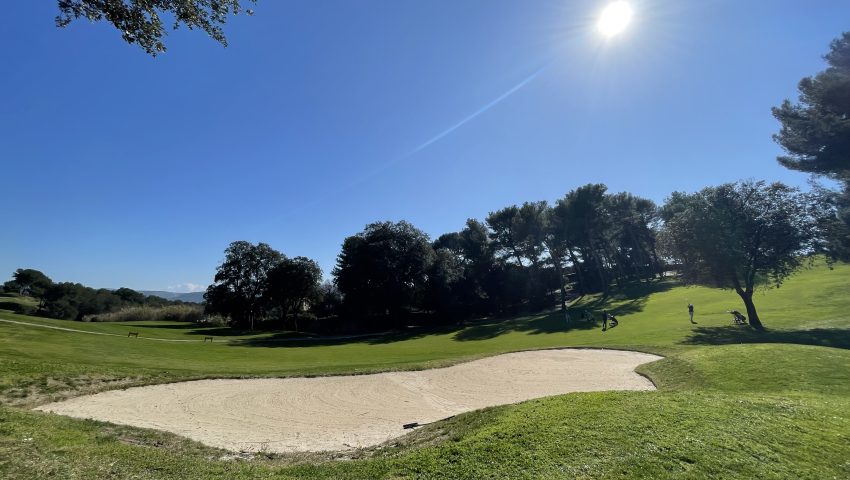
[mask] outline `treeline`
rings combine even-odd
[[[257,325],[324,332],[361,331],[451,322],[471,317],[533,312],[558,305],[565,310],[569,297],[621,288],[628,283],[660,279],[668,268],[676,268],[686,282],[734,289],[740,296],[754,326],[761,327],[752,294],[757,285],[778,285],[815,253],[829,253],[830,231],[838,206],[816,193],[806,193],[781,184],[749,181],[710,187],[693,194],[674,192],[660,208],[650,200],[627,193],[609,194],[603,184],[589,184],[571,191],[552,205],[544,201],[527,202],[493,211],[483,220],[469,219],[462,230],[443,234],[434,239],[408,222],[376,222],[344,240],[330,282],[321,285],[321,272],[315,261],[303,257],[289,258],[264,243],[235,242],[225,251],[225,259],[205,295],[207,312],[227,316],[235,326],[253,328]]]
[[[589,184],[573,190],[553,205],[541,201],[512,205],[492,212],[483,220],[469,219],[461,231],[445,233],[432,241],[427,234],[405,221],[371,223],[362,231],[345,239],[330,281],[321,285],[322,273],[315,261],[300,256],[291,260],[265,243],[234,242],[225,252],[225,259],[205,295],[207,312],[228,316],[233,325],[250,328],[260,323],[271,326],[322,331],[355,331],[397,327],[409,324],[445,323],[475,316],[512,314],[523,311],[536,311],[556,305],[566,306],[568,284],[574,295],[605,291],[626,283],[660,277],[666,267],[657,250],[659,210],[653,201],[627,193],[609,194],[604,184]]]
[[[145,306],[154,308],[180,304],[184,302],[167,300],[153,296],[148,296],[128,288],[120,288],[116,290],[96,289],[72,282],[54,282],[42,272],[34,269],[17,269],[13,274],[11,279],[3,284],[4,291],[32,297],[38,300],[36,308],[16,303],[13,308],[19,313],[35,314],[52,318],[72,320],[84,320],[94,316],[117,311],[127,307]]]
[[[651,279],[663,271],[656,247],[657,206],[651,201],[626,193],[608,194],[603,184],[591,184],[573,190],[553,205],[540,201],[509,206],[492,212],[483,220],[469,219],[462,230],[441,235],[433,242],[422,232],[407,222],[370,224],[361,232],[345,240],[333,273],[335,282],[343,296],[343,306],[347,313],[362,315],[390,314],[397,317],[405,312],[428,311],[450,318],[535,311],[553,304],[557,293],[563,307],[566,300],[565,285],[572,283],[577,294],[608,290],[612,284],[621,285],[632,280]]]

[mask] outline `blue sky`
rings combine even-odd
[[[94,286],[184,290],[209,283],[227,245],[234,240],[264,241],[288,255],[316,258],[329,278],[341,241],[371,221],[407,219],[433,236],[461,229],[465,220],[517,202],[556,199],[578,185],[605,182],[611,191],[629,191],[661,202],[670,193],[745,178],[777,180],[805,187],[806,177],[776,165],[779,148],[770,137],[779,128],[769,109],[795,94],[798,79],[821,70],[829,42],[847,28],[850,2],[835,0],[705,1],[631,0],[636,15],[626,33],[607,42],[595,31],[594,20],[607,1],[399,0],[259,0],[254,17],[235,17],[225,28],[231,45],[226,50],[200,32],[170,32],[167,53],[154,59],[124,42],[111,26],[80,21],[63,30],[55,28],[56,1],[11,2],[0,25],[0,96],[0,175],[4,205],[0,241],[0,277],[21,266],[40,269],[57,281],[75,281]]]

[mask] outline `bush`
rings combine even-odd
[[[223,327],[227,326],[230,320],[229,318],[218,314],[208,314],[204,315],[198,323],[211,326],[219,327]]]
[[[95,315],[91,315],[84,317],[84,321],[101,322],[153,321],[173,321],[199,323],[204,319],[203,307],[199,305],[192,305],[184,304],[182,305],[172,305],[160,307],[138,306],[140,307],[127,307],[115,312]]]
[[[300,313],[287,315],[285,323],[289,329],[296,331],[312,331],[317,325],[317,317],[313,314],[309,312],[302,312]]]

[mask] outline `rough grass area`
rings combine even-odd
[[[169,305],[156,307],[144,306],[138,306],[126,307],[114,312],[85,316],[83,321],[90,322],[131,322],[154,321],[183,322],[200,322],[204,316],[204,311],[203,306],[199,305]]]
[[[38,300],[32,297],[22,295],[15,293],[5,292],[7,293],[0,293],[0,313],[32,313],[36,311],[38,306]]]
[[[194,341],[167,342],[59,331],[0,322],[0,478],[782,478],[850,478],[850,276],[850,267],[841,264],[831,271],[822,266],[801,272],[781,288],[768,291],[755,298],[768,332],[731,326],[725,310],[741,307],[734,292],[679,287],[669,282],[639,285],[615,298],[585,297],[575,309],[614,310],[621,325],[603,333],[596,322],[567,324],[559,312],[432,331],[414,330],[385,337],[327,340],[293,340],[286,334],[221,335],[214,344],[201,343],[206,328],[183,324],[146,322],[131,326],[143,336]],[[353,373],[435,366],[508,351],[564,346],[592,346],[635,349],[668,355],[664,360],[639,368],[660,387],[656,392],[571,394],[474,412],[433,424],[383,447],[344,454],[293,456],[241,456],[209,448],[172,435],[32,412],[19,407],[105,388],[207,377],[272,376]],[[129,325],[64,322],[0,313],[3,318],[126,335]],[[688,323],[686,304],[695,303],[697,326]]]
[[[0,294],[0,302],[5,302],[16,303],[34,306],[37,306],[38,300],[30,296],[21,295],[17,293],[11,292],[5,292]]]

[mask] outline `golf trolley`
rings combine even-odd
[[[731,314],[732,314],[733,317],[732,322],[733,325],[745,325],[747,324],[747,320],[745,316],[741,313],[738,311],[734,310],[732,311],[726,311]]]

